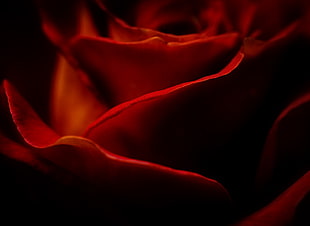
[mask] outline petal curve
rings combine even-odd
[[[37,147],[47,146],[55,143],[55,142],[60,136],[54,131],[47,126],[39,117],[30,106],[8,81],[4,81],[4,87],[7,97],[12,118],[18,130],[25,141],[32,146]]]
[[[173,86],[182,82],[190,81],[216,72],[229,62],[240,47],[240,40],[238,34],[232,33],[219,36],[213,37],[182,43],[167,43],[159,37],[155,37],[138,42],[123,43],[104,38],[77,37],[72,44],[71,49],[81,68],[88,73],[92,80],[96,81],[99,90],[108,90],[110,94],[107,98],[115,105],[130,99],[135,98],[146,93]]]

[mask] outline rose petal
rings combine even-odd
[[[234,29],[239,30],[242,34],[243,35],[248,36],[252,30],[251,31],[254,18],[256,12],[258,7],[259,1],[239,0],[226,0],[224,5],[226,9],[225,11],[228,17],[228,19],[231,23]]]
[[[151,163],[128,159],[111,154],[101,149],[89,140],[76,137],[63,137],[52,146],[40,149],[23,147],[1,136],[0,150],[2,154],[32,166],[34,170],[28,176],[29,180],[20,183],[24,195],[31,195],[30,202],[24,213],[32,212],[40,202],[40,208],[52,211],[43,212],[43,216],[63,219],[79,220],[89,216],[93,220],[99,220],[121,225],[130,223],[134,225],[140,224],[146,220],[150,226],[162,222],[170,223],[175,222],[220,223],[228,219],[228,209],[230,205],[230,199],[225,189],[217,182],[194,173],[176,170]],[[30,179],[37,174],[35,170],[46,175],[42,183]],[[17,181],[21,181],[22,175],[15,175]],[[32,193],[38,189],[31,186],[38,186],[41,190],[36,193]],[[53,186],[54,192],[52,194],[48,185]],[[15,203],[19,201],[14,198],[10,201]],[[49,184],[45,185],[45,180],[51,180]],[[68,190],[71,186],[75,190]],[[21,214],[15,210],[14,214]],[[49,197],[55,197],[51,201]],[[29,169],[25,168],[28,174]],[[6,195],[12,197],[10,193]]]
[[[102,209],[106,209],[110,212],[122,219],[126,218],[130,221],[141,221],[141,213],[145,214],[152,218],[156,216],[155,222],[170,221],[180,222],[183,220],[191,222],[199,222],[207,217],[206,223],[209,221],[220,221],[219,216],[223,214],[225,219],[225,209],[229,200],[226,191],[216,182],[193,173],[183,171],[179,171],[150,163],[138,161],[116,156],[99,149],[96,145],[89,141],[84,139],[72,137],[64,137],[55,144],[55,146],[38,152],[40,156],[52,162],[58,166],[66,169],[83,180],[87,181],[86,188],[92,198],[90,202],[94,211],[99,211],[101,216]],[[189,215],[180,217],[180,211]],[[196,216],[196,220],[191,218]],[[162,217],[168,217],[166,220]]]
[[[98,101],[99,98],[96,96],[94,90],[85,83],[82,79],[81,72],[70,65],[63,56],[59,56],[53,80],[51,98],[51,122],[54,128],[59,134],[66,135],[79,135],[84,131],[88,124],[95,120],[100,115],[108,108],[103,103]]]
[[[152,37],[159,37],[167,42],[185,42],[205,37],[207,36],[207,33],[205,32],[201,34],[199,33],[184,35],[178,35],[168,34],[151,29],[130,26],[123,21],[118,18],[114,16],[109,14],[109,37],[114,40],[116,41],[125,42],[133,42],[140,41],[148,39]]]
[[[83,0],[78,0],[76,1],[72,0],[66,1],[56,0],[54,1],[38,0],[37,4],[41,14],[42,22],[42,27],[46,34],[53,43],[65,50],[67,46],[67,42],[75,35],[90,35],[94,36],[98,35],[98,31],[95,27],[87,5],[87,1]]]
[[[98,6],[101,10],[101,14],[105,15],[108,19],[106,22],[108,26],[108,37],[114,40],[122,42],[133,42],[140,41],[148,39],[152,37],[159,37],[168,42],[181,42],[190,41],[207,35],[205,33],[201,34],[195,33],[197,34],[180,35],[176,35],[164,33],[159,31],[147,28],[132,26],[128,24],[123,20],[117,17],[109,11],[105,5],[100,0],[96,2],[98,2]]]
[[[260,3],[254,26],[264,31],[264,36],[273,35],[281,29],[291,23],[297,20],[302,21],[309,11],[310,7],[309,1],[305,0],[300,0],[294,1],[290,0],[278,1],[273,1],[271,2],[266,0],[262,0]],[[273,15],[270,19],[269,15]]]
[[[222,5],[220,1],[203,1],[199,0],[189,1],[174,1],[176,0],[164,1],[157,0],[155,1],[143,1],[139,2],[134,10],[135,19],[134,24],[139,27],[145,27],[165,32],[165,33],[180,34],[185,34],[198,33],[206,30],[211,35],[217,35],[220,24],[222,25],[222,18],[225,16]]]
[[[244,193],[251,194],[252,179],[256,174],[257,160],[263,140],[266,135],[264,130],[270,127],[269,121],[272,116],[263,114],[266,106],[262,102],[269,102],[268,98],[273,98],[273,93],[268,93],[272,81],[283,75],[275,70],[275,60],[282,54],[283,44],[287,45],[287,37],[283,37],[270,42],[264,42],[252,40],[245,41],[243,49],[247,56],[240,64],[240,55],[236,56],[224,70],[212,76],[207,76],[198,80],[178,85],[170,88],[147,94],[131,101],[121,104],[107,112],[103,116],[90,126],[84,135],[95,141],[100,145],[112,152],[134,158],[158,163],[176,168],[191,170],[219,180],[235,194],[234,198],[239,202],[241,198],[246,203],[250,198]],[[270,103],[271,108],[276,108],[275,103]]]
[[[309,140],[310,126],[309,116],[310,108],[310,95],[308,92],[294,101],[279,115],[268,135],[261,159],[259,171],[258,170],[257,182],[258,190],[270,196],[273,196],[275,192],[283,190],[286,186],[309,170],[310,164],[309,148],[310,148]]]
[[[104,147],[116,153],[142,159],[158,162],[163,164],[172,165],[178,168],[196,168],[199,164],[196,158],[202,155],[213,155],[230,137],[235,129],[240,128],[247,116],[257,104],[261,92],[257,85],[264,86],[261,75],[250,77],[246,74],[242,75],[231,73],[239,64],[243,54],[236,56],[232,62],[225,69],[214,76],[206,77],[196,81],[187,83],[146,95],[132,101],[127,102],[112,109],[105,114],[87,130],[86,135]]]
[[[284,192],[276,199],[268,205],[240,222],[233,225],[236,226],[250,226],[254,225],[259,226],[278,226],[291,225],[288,223],[292,223],[296,209],[299,203],[303,202],[302,201],[310,191],[310,171],[309,171],[299,179]],[[309,223],[309,215],[307,221]]]
[[[203,220],[207,222],[220,222],[227,221],[229,217],[228,211],[230,204],[230,199],[225,189],[215,181],[194,173],[172,169],[155,164],[126,158],[112,154],[100,148],[89,140],[78,137],[62,137],[54,143],[50,144],[57,136],[44,124],[40,120],[25,101],[7,81],[4,86],[8,98],[13,120],[22,136],[31,146],[23,146],[14,142],[0,134],[0,154],[17,161],[17,165],[8,161],[8,167],[24,168],[25,172],[21,175],[18,169],[14,174],[15,180],[19,183],[22,194],[14,198],[13,193],[8,194],[13,204],[29,199],[28,209],[24,210],[18,208],[13,214],[24,214],[41,208],[49,211],[43,212],[43,216],[56,218],[89,217],[115,222],[119,218],[121,223],[128,221],[137,224],[144,220],[140,214],[144,214],[150,218],[154,218],[150,224],[162,222],[199,222]],[[28,180],[22,180],[25,175]],[[43,178],[38,181],[33,178]],[[32,131],[28,131],[31,124]],[[19,166],[19,162],[26,164]],[[53,193],[50,186],[55,189]]]
[[[4,82],[4,87],[13,121],[24,140],[31,145],[37,147],[47,146],[53,144],[60,136],[57,134],[45,124],[33,110],[30,105],[26,102],[22,96],[20,96],[13,86],[7,81]]]
[[[99,6],[105,10],[103,11],[108,11],[117,17],[121,19],[123,23],[129,24],[132,26],[143,28],[148,28],[152,30],[161,31],[165,33],[179,35],[181,38],[185,34],[193,34],[203,32],[209,35],[216,35],[221,30],[226,33],[232,30],[228,30],[223,4],[221,1],[213,0],[215,1],[204,1],[198,0],[190,1],[177,1],[173,0],[165,1],[132,1],[125,6],[114,1],[102,1],[98,0]]]
[[[128,43],[118,42],[103,38],[78,37],[73,43],[71,48],[74,56],[77,60],[82,68],[87,72],[96,83],[101,90],[108,90],[110,94],[107,98],[114,105],[139,96],[149,92],[161,89],[198,78],[216,71],[231,58],[239,46],[239,36],[235,33],[183,43],[165,43],[162,39],[155,37],[144,41]]]

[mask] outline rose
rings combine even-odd
[[[272,5],[263,1],[255,3],[245,1],[240,3],[236,11],[231,9],[230,2],[210,2],[202,11],[200,21],[209,22],[205,33],[175,36],[152,30],[159,28],[165,32],[185,31],[177,29],[181,23],[187,33],[205,28],[190,17],[199,2],[179,3],[170,8],[166,6],[175,1],[144,1],[131,9],[128,14],[118,11],[113,2],[99,3],[105,11],[99,12],[110,19],[110,38],[99,38],[90,25],[90,15],[84,1],[67,3],[73,14],[66,10],[63,16],[59,10],[64,4],[41,2],[44,28],[50,38],[62,51],[81,76],[77,77],[75,71],[65,59],[60,58],[53,91],[52,112],[52,126],[57,132],[47,127],[37,116],[26,102],[9,83],[5,83],[4,111],[9,109],[8,115],[12,114],[14,125],[26,144],[22,143],[5,128],[1,148],[3,154],[26,163],[44,174],[57,180],[48,181],[47,176],[40,177],[53,184],[53,189],[43,188],[43,195],[52,193],[56,200],[44,199],[45,205],[60,210],[73,209],[80,214],[99,216],[104,221],[112,220],[111,224],[143,224],[141,214],[167,222],[188,220],[192,224],[199,224],[208,215],[208,223],[219,224],[228,220],[227,206],[228,198],[222,186],[206,177],[215,178],[226,187],[235,203],[233,208],[238,212],[233,218],[240,225],[252,225],[256,222],[272,225],[282,225],[290,221],[308,220],[302,216],[307,200],[305,195],[309,189],[308,163],[306,159],[307,141],[300,136],[287,135],[295,124],[301,125],[306,119],[308,96],[302,95],[293,101],[289,99],[300,90],[300,84],[307,80],[302,77],[305,64],[297,61],[292,64],[300,67],[293,82],[283,84],[287,78],[279,73],[294,67],[285,65],[297,47],[296,42],[304,39],[305,47],[308,43],[303,20],[295,22],[296,18],[302,19],[301,2],[292,4],[298,13],[291,19],[281,14],[291,8],[284,8],[272,23],[258,23]],[[128,26],[107,11],[113,12],[124,19],[152,29],[139,29]],[[172,167],[201,173],[204,177],[191,173],[164,167],[149,162],[154,162]],[[292,133],[303,135],[307,133],[307,126],[299,126]],[[268,129],[274,121],[263,151],[261,147]],[[96,99],[85,83],[98,92],[101,98]],[[251,184],[258,167],[258,187]],[[77,137],[58,137],[73,134],[83,135],[93,141]],[[79,25],[74,17],[76,12],[85,19]],[[138,160],[131,160],[111,154],[104,149]],[[289,189],[275,201],[271,202],[285,187]],[[107,112],[88,127],[89,122],[97,118],[101,111]],[[67,189],[80,189],[69,198]],[[270,202],[268,206],[251,215],[252,211]],[[25,182],[24,186],[35,187],[34,180]],[[65,203],[72,199],[78,199],[76,206]],[[138,17],[132,18],[131,10],[136,10]],[[266,200],[261,203],[256,199],[255,194]],[[259,169],[257,161],[262,153],[262,162]],[[31,171],[27,177],[34,178],[37,174]],[[57,6],[57,15],[53,14],[53,4]],[[41,198],[34,194],[33,200],[40,202]],[[198,56],[193,60],[187,60],[188,56]],[[161,9],[158,14],[146,13]],[[291,151],[299,146],[297,155]],[[123,65],[115,65],[116,61],[122,61]],[[286,98],[283,91],[289,88]],[[292,215],[296,207],[296,218]],[[223,28],[226,34],[219,34]],[[78,29],[84,36],[78,36]],[[83,200],[89,204],[83,207]],[[132,73],[127,78],[125,72]],[[246,214],[250,216],[240,221]],[[283,83],[277,86],[279,79]],[[68,87],[73,90],[68,93]],[[276,100],[276,106],[271,105]],[[61,191],[55,195],[55,190]]]

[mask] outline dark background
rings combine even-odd
[[[0,80],[7,79],[12,82],[21,93],[33,106],[43,118],[47,116],[48,111],[46,101],[48,97],[50,80],[53,72],[53,68],[55,56],[55,51],[53,46],[48,41],[41,30],[40,20],[38,11],[35,6],[34,1],[30,0],[15,1],[7,0],[2,0],[0,4],[1,41],[0,54]]]

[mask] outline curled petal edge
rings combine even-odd
[[[182,83],[178,85],[161,90],[149,93],[141,96],[137,98],[123,103],[118,105],[106,112],[99,118],[95,121],[89,125],[84,134],[84,136],[86,136],[95,128],[106,121],[116,116],[132,106],[141,102],[149,101],[162,96],[168,95],[177,91],[178,90],[191,85],[207,81],[208,80],[214,79],[227,75],[233,71],[234,69],[238,67],[244,57],[244,55],[241,51],[236,54],[236,55],[230,62],[226,67],[219,72],[215,74],[208,76],[202,78],[194,81]]]
[[[0,133],[0,153],[13,159],[23,162],[44,173],[54,176],[66,184],[66,175],[59,174],[59,170],[65,174],[73,175],[91,184],[95,183],[99,183],[103,181],[108,182],[115,180],[114,176],[115,172],[121,175],[129,168],[135,171],[145,177],[152,175],[156,177],[160,175],[174,178],[177,180],[187,180],[196,184],[203,184],[207,190],[220,193],[221,197],[229,200],[229,195],[225,188],[218,182],[193,172],[175,169],[150,162],[132,159],[117,155],[103,149],[89,139],[77,136],[65,136],[61,137],[45,124],[36,113],[32,110],[30,106],[8,81],[5,81],[3,85],[7,97],[12,118],[17,130],[27,144],[19,144],[11,140],[4,135]],[[43,136],[52,136],[42,141],[38,140]],[[28,126],[32,126],[29,131]]]

